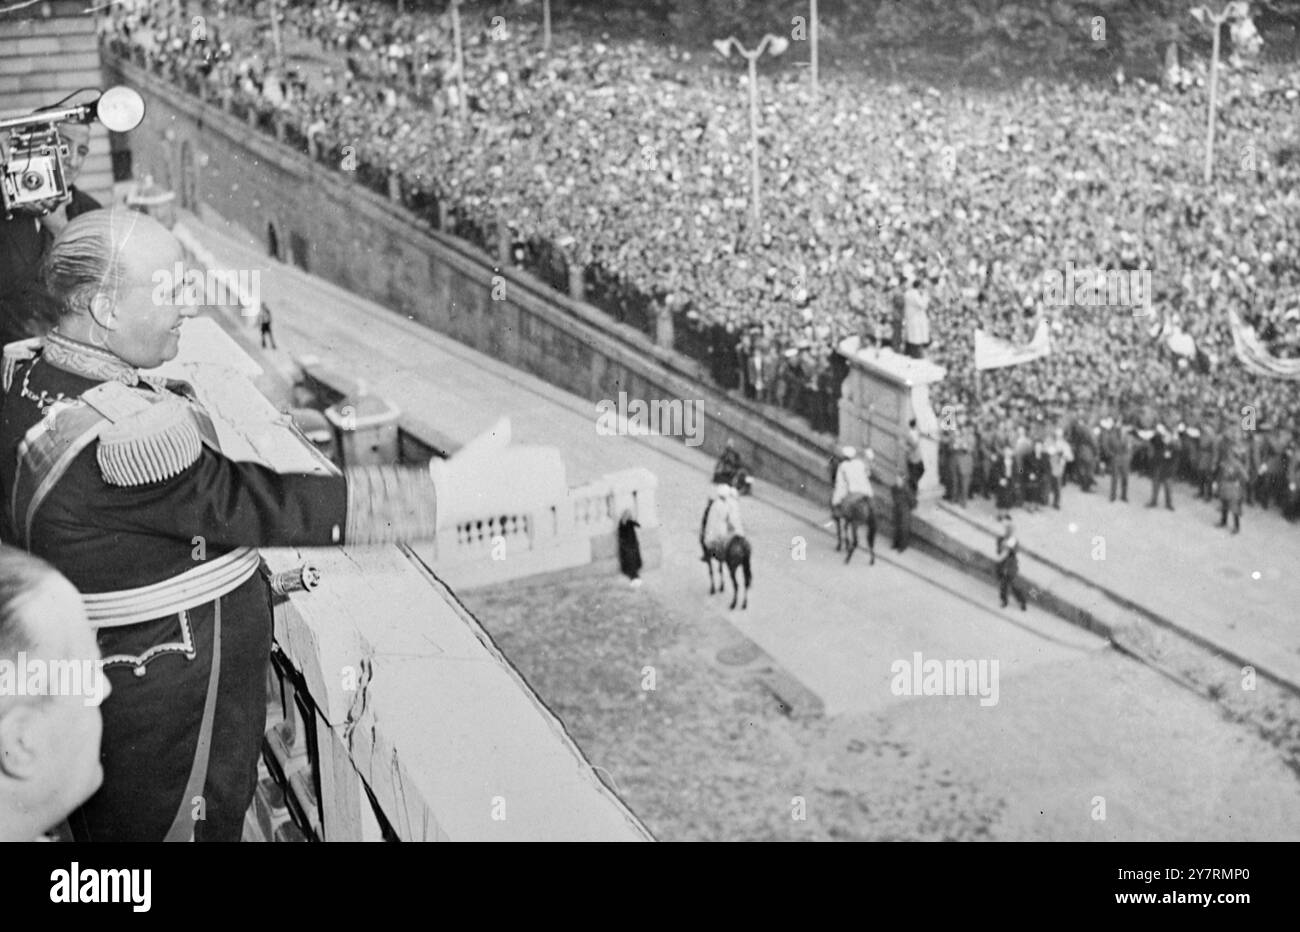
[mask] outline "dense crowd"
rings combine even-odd
[[[584,268],[594,302],[653,334],[659,315],[672,315],[677,348],[708,361],[719,383],[800,413],[818,429],[833,432],[842,362],[832,349],[844,337],[901,345],[901,294],[910,287],[926,293],[932,325],[928,355],[948,370],[935,401],[966,408],[983,435],[1081,425],[1095,434],[1106,416],[1148,432],[1157,424],[1234,425],[1248,407],[1251,421],[1285,444],[1296,423],[1297,383],[1252,376],[1235,360],[1227,313],[1235,310],[1276,357],[1300,357],[1300,156],[1300,70],[1294,66],[1228,67],[1221,76],[1215,181],[1200,180],[1206,105],[1204,66],[1194,62],[1164,86],[1118,76],[1107,85],[1029,80],[1012,90],[948,90],[823,77],[821,103],[810,104],[805,71],[760,63],[760,160],[764,183],[761,231],[750,230],[747,87],[743,68],[671,47],[638,41],[561,43],[543,54],[533,22],[463,13],[463,102],[447,14],[399,14],[383,3],[335,1],[287,6],[282,33],[295,49],[292,72],[277,65],[265,26],[242,32],[234,55],[229,42],[117,12],[113,34],[221,88],[280,110],[329,153],[351,144],[363,164],[397,176],[408,206],[442,205],[460,233],[488,244],[502,221],[524,253]],[[1044,306],[1044,272],[1064,272],[1069,263],[1080,269],[1149,269],[1153,291],[1149,316],[1126,307]],[[1040,319],[1047,320],[1053,351],[1036,362],[975,374],[971,350],[976,327],[1007,339],[1026,340]]]

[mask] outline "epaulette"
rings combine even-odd
[[[33,337],[27,339],[11,342],[4,346],[2,369],[0,373],[0,384],[6,394],[12,385],[14,374],[19,363],[34,358],[36,351],[41,348],[43,340],[39,337]]]
[[[112,423],[100,435],[96,459],[106,482],[121,487],[134,487],[162,481],[178,475],[198,460],[203,445],[200,432],[188,404],[179,397],[168,397],[154,402],[142,393],[116,382],[106,382],[83,394],[80,398]]]

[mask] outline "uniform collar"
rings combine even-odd
[[[151,380],[141,375],[140,371],[109,351],[66,336],[52,330],[46,337],[43,344],[42,360],[55,367],[97,381],[117,381],[134,388],[143,381],[153,384]]]

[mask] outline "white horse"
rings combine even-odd
[[[747,607],[747,594],[752,582],[752,573],[750,564],[751,548],[744,534],[737,491],[729,485],[717,485],[712,493],[702,521],[700,539],[703,555],[702,559],[707,564],[710,576],[710,595],[725,591],[725,579],[722,574],[724,563],[729,572],[733,589],[733,599],[730,607],[734,609],[740,593],[736,573],[738,568],[743,571],[745,591],[742,609]],[[713,563],[718,562],[718,578],[715,586]]]

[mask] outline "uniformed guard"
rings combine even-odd
[[[211,422],[187,385],[142,374],[177,355],[180,325],[197,310],[155,299],[155,270],[170,270],[184,258],[180,245],[160,224],[140,214],[100,209],[73,219],[56,240],[44,265],[44,286],[63,313],[41,347],[27,341],[6,348],[0,433],[0,483],[5,497],[7,536],[57,567],[83,594],[113,692],[103,708],[103,788],[69,820],[77,840],[171,840],[238,841],[255,786],[257,762],[265,724],[266,684],[272,631],[269,589],[259,569],[258,546],[316,546],[431,537],[437,520],[453,515],[447,488],[472,489],[473,477],[453,459],[434,470],[376,467],[348,470],[345,476],[285,475],[223,456]]]

